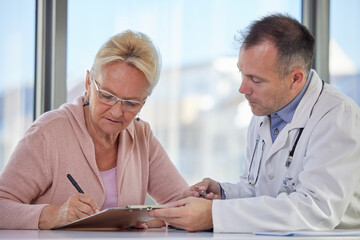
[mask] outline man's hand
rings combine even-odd
[[[209,178],[204,178],[202,181],[186,189],[183,195],[185,197],[193,196],[194,197],[202,197],[208,199],[221,199],[221,189],[219,183]]]
[[[198,231],[210,229],[213,227],[212,216],[212,201],[201,198],[187,197],[189,198],[182,199],[172,203],[168,204],[168,208],[160,209],[149,211],[149,216],[162,219],[162,220],[175,227],[187,230],[188,231]]]

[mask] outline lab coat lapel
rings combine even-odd
[[[262,122],[260,124],[258,131],[258,133],[260,137],[260,139],[264,141],[265,143],[265,147],[268,148],[271,146],[272,146],[272,141],[270,133],[270,121],[268,117],[266,116],[264,116]],[[265,151],[266,153],[266,150]]]
[[[286,142],[289,135],[288,136],[289,128],[288,123],[282,130],[279,135],[276,139],[271,148],[269,151],[268,158],[267,156],[266,160],[269,158],[278,151],[282,148],[283,148]]]
[[[298,106],[295,112],[291,122],[286,125],[280,133],[270,149],[266,157],[266,161],[272,157],[276,153],[285,146],[285,144],[290,140],[288,140],[290,132],[295,129],[304,128],[311,115],[314,106],[321,92],[322,88],[322,81],[314,71],[308,88]]]
[[[291,122],[292,128],[304,128],[312,113],[312,111],[321,93],[323,85],[322,81],[319,77],[315,71],[314,70],[311,80],[310,84],[308,88],[298,106],[295,112],[293,117],[293,121]]]
[[[296,127],[296,124],[292,124],[290,123],[286,125],[280,133],[279,135],[273,144],[269,151],[269,153],[266,158],[265,162],[269,159],[280,150],[283,149],[286,144],[289,140],[291,130],[298,129],[298,127]],[[291,140],[290,141],[291,143]],[[289,150],[290,152],[290,149]]]

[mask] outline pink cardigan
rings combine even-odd
[[[69,173],[74,177],[85,193],[92,196],[100,208],[105,200],[105,192],[100,173],[96,164],[94,145],[85,125],[83,106],[84,99],[80,96],[74,104],[64,104],[59,109],[45,113],[28,129],[23,138],[18,144],[8,163],[0,176],[0,229],[38,229],[39,216],[43,208],[48,204],[63,204],[76,190],[65,176]],[[163,148],[153,134],[148,124],[142,121],[133,121],[128,128],[121,132],[119,136],[118,158],[117,163],[118,197],[118,206],[122,207],[128,204],[144,204],[147,192],[159,205],[182,198],[183,191],[187,188],[187,184],[173,165]]]

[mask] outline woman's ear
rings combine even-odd
[[[90,78],[90,74],[89,70],[87,70],[85,82],[85,87],[86,91],[89,91],[90,83],[91,85]]]

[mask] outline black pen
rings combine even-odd
[[[73,185],[78,191],[80,193],[84,193],[83,191],[74,179],[70,174],[67,174],[67,177]]]

